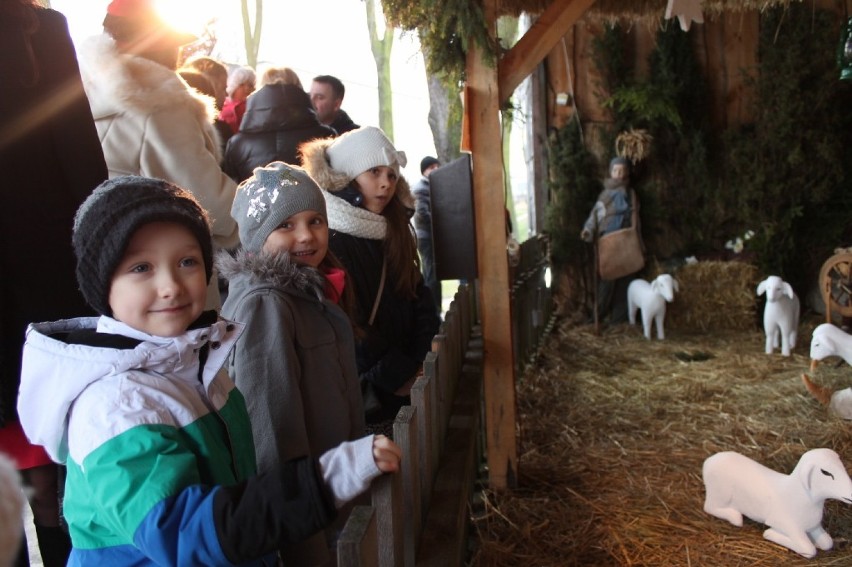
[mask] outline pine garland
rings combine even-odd
[[[427,56],[427,71],[434,74],[446,75],[451,81],[461,82],[465,77],[466,54],[473,45],[480,47],[491,64],[495,64],[498,47],[489,33],[480,1],[474,0],[421,0],[415,3],[408,0],[383,0],[382,5],[387,19],[394,26],[411,31],[415,30],[419,32],[421,45]]]

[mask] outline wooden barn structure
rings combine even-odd
[[[386,479],[373,488],[373,507],[354,514],[342,536],[341,565],[459,565],[464,554],[467,517],[476,465],[474,455],[481,451],[486,455],[488,488],[499,493],[517,487],[519,474],[518,370],[534,352],[553,306],[542,275],[548,264],[546,239],[532,238],[522,244],[520,265],[510,265],[505,219],[506,197],[501,112],[519,85],[529,76],[533,111],[529,125],[533,138],[531,226],[536,234],[543,233],[545,209],[551,204],[548,189],[550,172],[546,144],[549,132],[578,117],[593,149],[612,120],[599,95],[600,77],[590,58],[591,45],[610,22],[628,26],[629,56],[640,71],[654,46],[656,31],[662,26],[680,26],[679,19],[665,19],[668,4],[700,6],[703,23],[691,22],[691,37],[708,83],[711,120],[719,129],[749,123],[755,94],[747,77],[757,70],[761,9],[804,3],[848,17],[846,4],[840,0],[480,0],[488,33],[494,39],[500,15],[534,14],[530,28],[494,62],[491,54],[472,42],[466,56],[464,143],[471,159],[477,274],[475,285],[461,287],[425,365],[426,375],[412,390],[412,408],[403,408],[394,425],[394,435],[410,456],[403,463],[403,478]]]
[[[591,42],[608,23],[617,22],[630,26],[633,58],[641,69],[654,43],[654,34],[660,25],[678,25],[678,19],[665,20],[667,0],[482,0],[490,34],[495,34],[497,18],[502,15],[538,14],[529,30],[493,65],[489,65],[481,49],[471,49],[467,61],[466,119],[469,129],[480,289],[479,293],[484,351],[484,395],[486,444],[490,487],[497,489],[513,487],[518,468],[513,341],[509,290],[512,284],[507,263],[503,218],[504,196],[500,110],[521,82],[532,74],[533,110],[532,127],[538,144],[532,164],[535,185],[532,223],[536,227],[543,227],[543,212],[547,205],[547,168],[543,146],[548,129],[561,126],[577,112],[588,135],[595,136],[596,128],[612,120],[597,95],[599,79],[589,57]],[[711,91],[713,122],[722,128],[748,122],[751,93],[745,79],[756,66],[758,33],[761,10],[799,0],[707,0],[700,2],[704,23],[692,23],[696,44]],[[844,15],[846,4],[835,0],[811,0],[808,4]],[[568,104],[557,103],[559,93],[568,93]]]

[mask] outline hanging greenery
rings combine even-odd
[[[785,9],[768,10],[761,19],[758,77],[753,84],[756,92],[755,124],[730,135],[727,141],[727,185],[735,189],[738,200],[734,208],[741,231],[752,230],[756,234],[748,245],[756,252],[762,272],[780,274],[795,286],[805,290],[812,284],[819,267],[836,246],[845,246],[850,244],[849,213],[852,197],[850,185],[852,169],[852,108],[848,103],[852,88],[847,82],[838,80],[834,57],[839,29],[837,15],[806,6],[792,5]]]
[[[415,3],[408,0],[382,0],[383,10],[389,22],[399,28],[411,31],[415,30],[419,31],[422,48],[427,55],[427,72],[445,74],[452,80],[459,82],[464,79],[466,54],[473,44],[481,48],[492,65],[496,62],[497,44],[489,35],[482,8],[481,2],[466,0],[419,0]]]
[[[547,207],[545,225],[552,244],[552,258],[554,265],[579,271],[584,263],[584,249],[589,247],[579,237],[586,217],[603,187],[597,173],[597,165],[593,156],[583,144],[579,124],[576,118],[561,128],[552,132],[548,141],[548,147],[550,170],[549,185],[550,191],[550,205]]]
[[[593,44],[593,59],[603,79],[598,92],[604,107],[612,111],[614,130],[604,137],[607,149],[613,147],[610,140],[638,128],[647,131],[652,141],[651,149],[634,170],[633,181],[642,200],[643,235],[650,253],[662,259],[677,255],[691,255],[712,249],[725,232],[720,226],[722,209],[713,205],[711,199],[718,198],[718,174],[713,174],[715,155],[708,118],[707,88],[693,50],[691,36],[672,24],[658,30],[654,50],[650,53],[647,77],[639,78],[628,62],[628,33],[617,25],[609,27]]]

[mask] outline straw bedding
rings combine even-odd
[[[472,510],[477,544],[470,563],[477,566],[747,566],[852,565],[852,507],[828,500],[823,525],[834,538],[835,548],[809,561],[761,537],[765,526],[746,520],[742,529],[703,513],[702,462],[717,451],[735,450],[784,473],[790,472],[804,451],[818,447],[834,448],[848,467],[852,465],[852,424],[833,417],[805,391],[800,375],[809,368],[808,347],[812,330],[821,320],[804,321],[793,357],[763,354],[764,334],[754,325],[744,330],[702,332],[667,329],[666,341],[646,341],[639,327],[615,326],[595,335],[593,327],[562,322],[549,337],[536,366],[518,380],[519,450],[519,487],[503,494],[486,490]],[[837,388],[852,384],[852,369],[838,359],[820,366],[812,376],[820,384]]]

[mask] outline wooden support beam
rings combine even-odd
[[[499,103],[507,101],[517,87],[535,68],[596,0],[554,0],[524,35],[499,61]]]
[[[499,111],[497,69],[486,62],[480,49],[476,47],[469,51],[467,58],[467,82],[469,98],[466,110],[470,133],[479,286],[484,353],[483,372],[486,421],[487,451],[491,487],[498,490],[516,486],[517,478],[516,403],[508,265],[506,249],[505,200],[501,131]],[[495,0],[485,0],[484,7],[490,33],[495,33]]]

